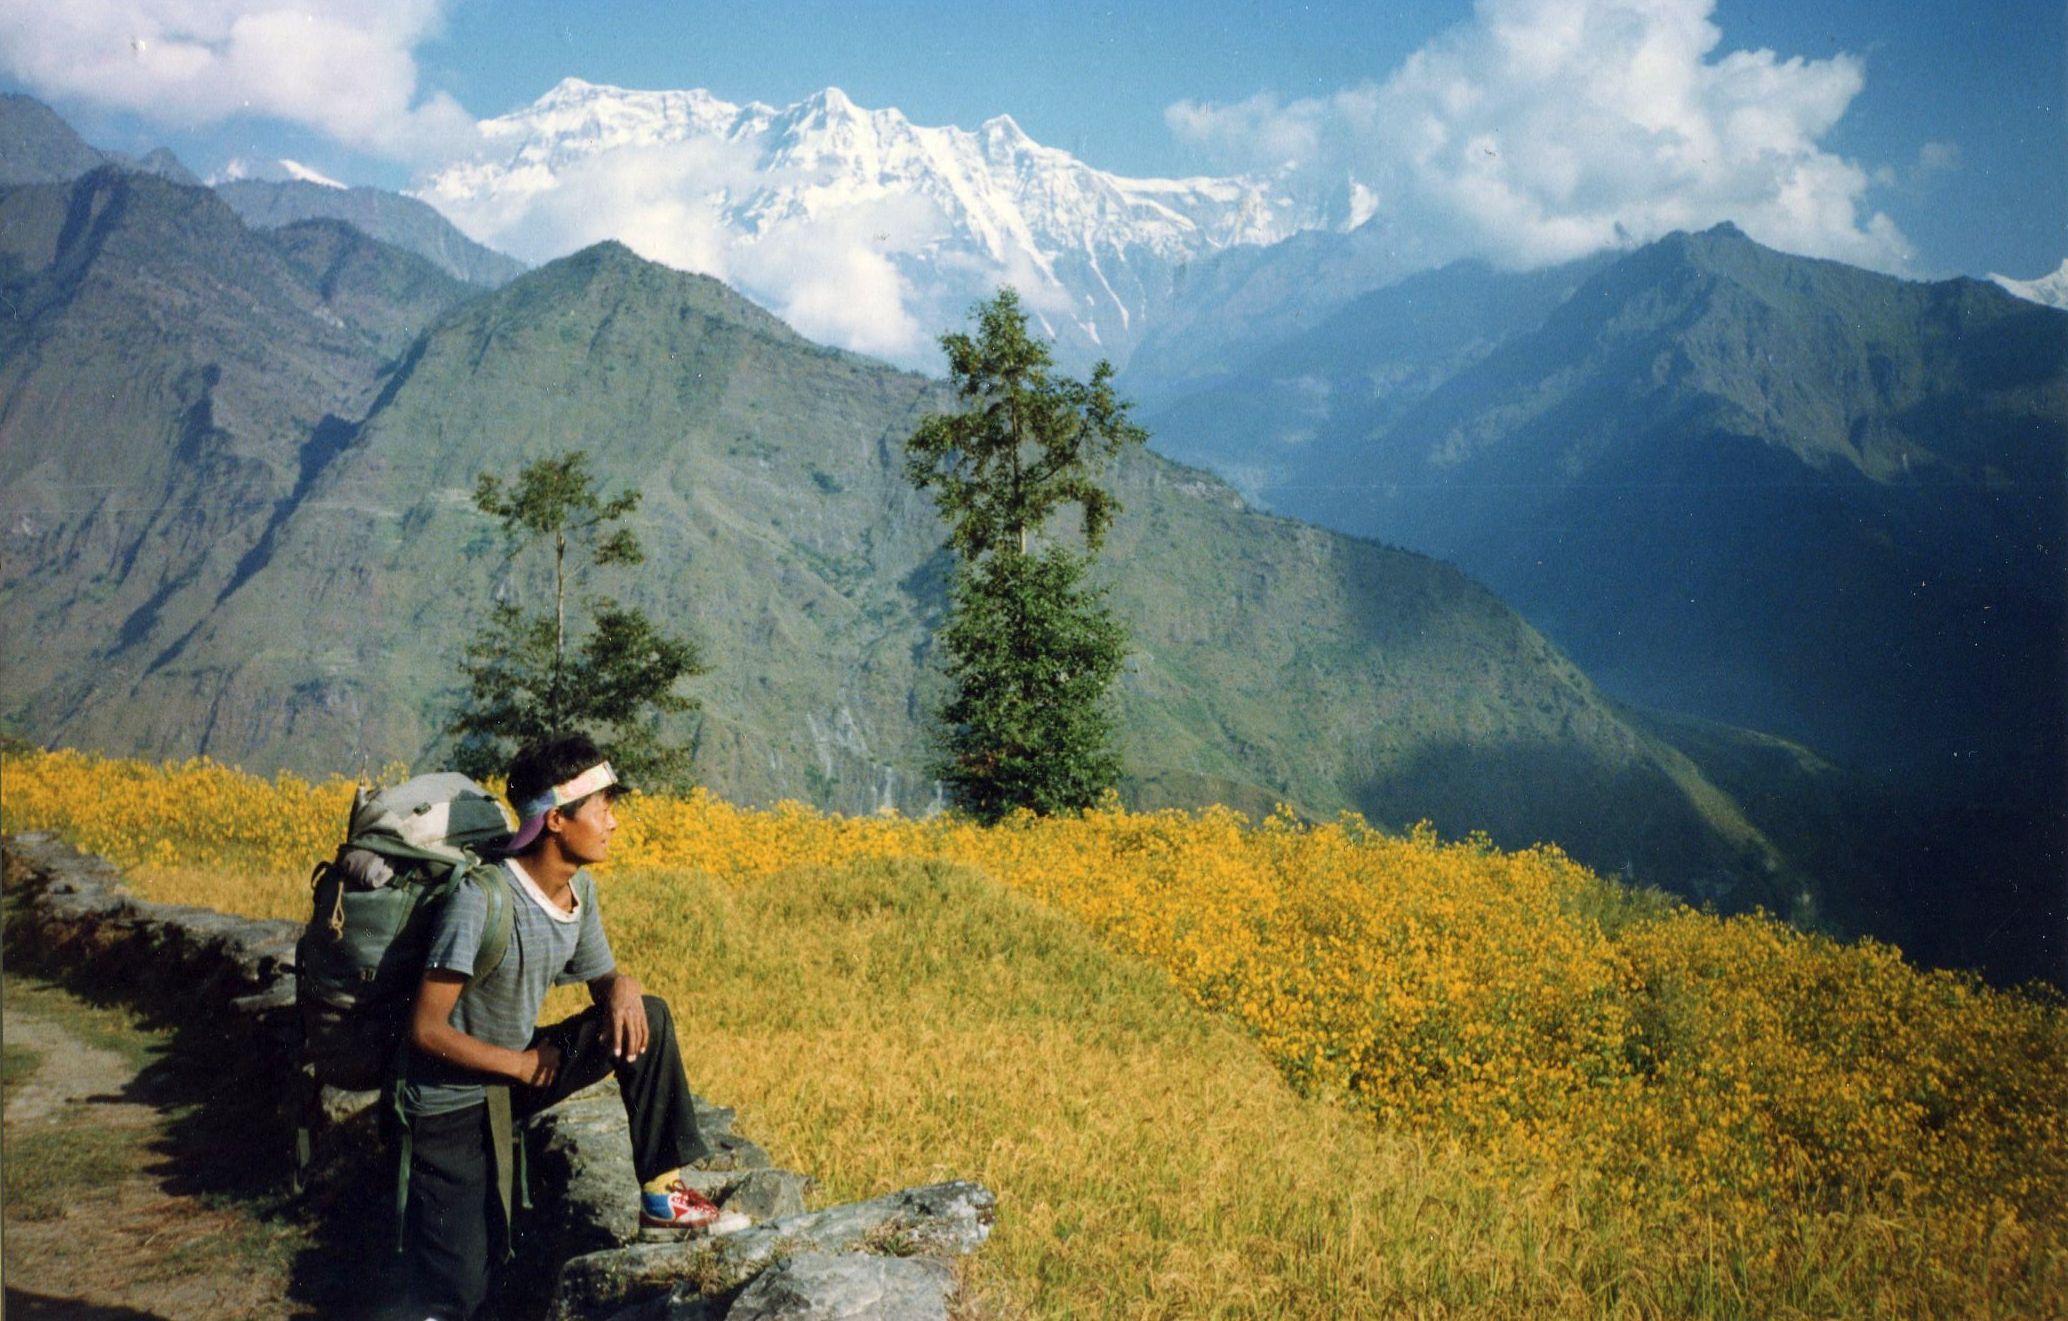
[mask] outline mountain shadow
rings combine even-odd
[[[1397,318],[1359,332],[1353,318],[1259,356],[1254,377],[1277,383],[1278,425],[1208,396],[1163,412],[1187,429],[1158,443],[1206,457],[1278,510],[1451,560],[1495,588],[1617,699],[1806,744],[1845,770],[1856,824],[1930,821],[1936,882],[1918,876],[1920,849],[1872,878],[1826,853],[1855,893],[1836,909],[1944,913],[1963,895],[2016,893],[2008,941],[1948,937],[1939,917],[1900,924],[1909,949],[1997,947],[1993,968],[2068,971],[2068,852],[2062,792],[2068,768],[2068,317],[1971,280],[1921,284],[1767,250],[1728,226],[1674,236],[1591,268],[1544,311],[1559,272],[1475,278],[1514,293],[1505,323],[1452,272],[1426,278],[1461,292],[1439,313],[1393,290],[1359,299],[1356,312]],[[1956,843],[1981,820],[2004,842]],[[1882,856],[1873,837],[1854,836],[1852,856]],[[1977,924],[1993,925],[1994,901],[1972,903]]]

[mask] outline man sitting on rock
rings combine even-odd
[[[515,918],[506,952],[496,967],[471,981],[489,910],[479,886],[461,886],[438,915],[410,1025],[411,1046],[401,1096],[410,1142],[405,1232],[413,1315],[466,1321],[486,1296],[492,1227],[506,1243],[512,1124],[615,1072],[629,1119],[635,1169],[642,1183],[640,1227],[643,1240],[738,1229],[746,1218],[721,1211],[685,1184],[680,1169],[706,1155],[667,1006],[617,967],[598,914],[594,881],[584,866],[603,861],[617,825],[611,802],[625,790],[591,739],[575,734],[524,748],[510,764],[507,790],[522,819],[501,866]],[[580,1014],[542,1029],[535,1025],[551,985],[585,982],[595,1003]]]

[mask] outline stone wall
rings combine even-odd
[[[764,1149],[733,1130],[734,1112],[698,1099],[698,1119],[714,1152],[691,1173],[698,1188],[726,1209],[744,1212],[754,1225],[724,1237],[655,1244],[637,1243],[636,1184],[623,1110],[608,1080],[532,1120],[527,1132],[535,1210],[525,1232],[558,1262],[548,1308],[554,1321],[760,1321],[870,1317],[888,1321],[946,1321],[956,1289],[951,1260],[978,1247],[990,1232],[996,1199],[980,1185],[958,1181],[909,1189],[858,1203],[807,1211],[808,1176],[775,1167]],[[299,923],[242,919],[206,909],[146,902],[129,893],[117,868],[42,832],[4,839],[4,883],[12,905],[8,944],[92,977],[95,984],[149,994],[183,1021],[245,1041],[263,1076],[277,1076],[284,1117],[304,1093],[296,1053],[293,962]],[[339,1132],[365,1126],[370,1094],[324,1093],[322,1111]]]

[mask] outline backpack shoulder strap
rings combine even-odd
[[[486,906],[486,917],[470,983],[477,981],[499,966],[507,952],[514,925],[514,910],[510,890],[499,864],[485,863],[470,870],[464,881],[482,887]]]

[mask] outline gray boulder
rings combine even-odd
[[[938,1258],[908,1258],[800,1253],[777,1262],[754,1280],[725,1314],[725,1321],[946,1321],[955,1283],[953,1267]]]
[[[995,1195],[974,1182],[956,1181],[908,1189],[873,1199],[776,1219],[724,1237],[693,1239],[683,1243],[636,1245],[574,1257],[562,1267],[550,1314],[554,1321],[585,1321],[589,1318],[615,1317],[632,1301],[665,1291],[667,1309],[645,1313],[654,1316],[726,1315],[688,1310],[694,1306],[731,1297],[778,1260],[802,1253],[949,1257],[973,1251],[987,1239],[995,1216]]]

